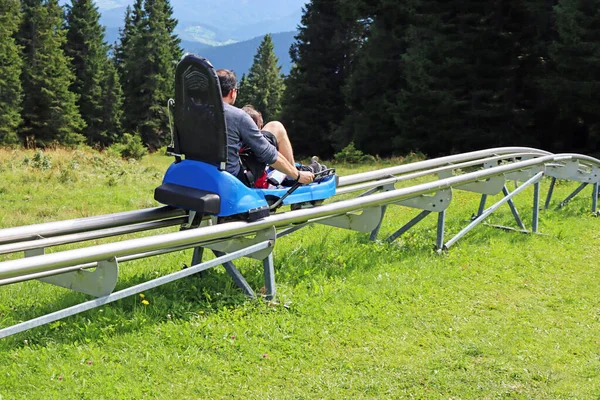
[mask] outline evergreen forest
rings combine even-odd
[[[296,154],[329,158],[350,144],[363,152],[384,157],[418,151],[433,156],[499,146],[525,145],[556,152],[575,152],[598,155],[600,137],[600,0],[312,0],[306,4],[296,39],[290,50],[293,66],[289,76],[282,75],[269,34],[265,36],[257,51],[250,72],[240,78],[238,105],[253,104],[268,120],[279,119],[287,126]],[[174,29],[178,26],[169,0],[135,0],[123,17],[123,27],[116,43],[107,44],[98,9],[92,0],[72,0],[64,7],[55,0],[0,0],[0,145],[37,147],[90,145],[102,149],[113,144],[135,139],[154,151],[170,142],[167,100],[174,96],[174,69],[183,52]]]

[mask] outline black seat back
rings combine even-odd
[[[175,98],[174,117],[175,123],[174,140],[175,152],[182,155],[187,159],[206,162],[224,169],[227,159],[227,138],[221,91],[215,69],[207,59],[193,55],[187,54],[178,64],[175,75]]]

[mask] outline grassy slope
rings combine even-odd
[[[599,282],[598,220],[589,214],[590,201],[587,188],[584,197],[577,198],[564,210],[542,212],[540,229],[545,235],[525,235],[479,226],[442,257],[434,253],[435,219],[431,216],[394,244],[370,243],[367,235],[321,226],[310,227],[280,240],[274,252],[280,303],[267,305],[260,301],[246,301],[221,269],[145,292],[146,307],[138,296],[0,341],[0,398],[108,398],[404,398],[595,398],[600,392],[600,301],[596,295]],[[51,168],[41,172],[38,160],[23,166],[24,153],[0,150],[0,227],[4,227],[154,206],[151,193],[171,160],[156,155],[137,163],[126,163],[83,151],[50,153]],[[88,297],[37,282],[0,287],[0,326],[5,326],[82,301]],[[179,269],[192,258],[189,251],[123,264],[118,289]],[[461,229],[478,204],[478,196],[457,191],[447,216],[447,238]],[[391,206],[380,237],[392,232],[417,213],[413,210]],[[260,266],[256,261],[243,260],[238,263],[253,287],[262,286]],[[526,221],[531,215],[531,190],[515,201]],[[489,221],[506,225],[514,224],[506,206]],[[565,183],[557,188],[556,199],[565,196],[575,185]],[[341,175],[357,172],[355,168],[339,168]],[[365,165],[358,170],[379,168]]]

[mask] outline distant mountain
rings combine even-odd
[[[246,40],[269,33],[278,32],[289,32],[297,29],[302,13],[301,9],[309,0],[171,0],[175,18],[179,21],[175,33],[183,40],[196,41],[215,46]],[[118,29],[123,26],[126,6],[132,4],[134,0],[95,0],[101,14],[101,23],[107,27],[107,42],[112,43]],[[61,4],[70,3],[70,0],[61,0]]]
[[[287,75],[291,67],[289,49],[294,40],[302,14],[302,7],[310,0],[171,0],[175,18],[179,19],[175,32],[182,41],[181,45],[184,51],[201,55],[209,59],[215,67],[233,69],[239,77],[251,67],[255,53],[264,35],[268,33],[272,34],[276,54],[282,67],[282,72]],[[112,46],[118,39],[119,28],[123,26],[126,6],[133,4],[133,0],[95,0],[101,14],[101,22],[106,28],[105,41]],[[70,4],[71,0],[60,0],[60,4]]]
[[[247,74],[253,62],[253,58],[264,36],[259,36],[253,39],[229,45],[214,47],[194,48],[193,44],[189,47],[184,47],[185,51],[199,55],[209,59],[216,69],[224,68],[231,69],[236,73],[239,80],[244,73]],[[291,67],[291,60],[289,54],[289,50],[297,31],[292,31],[282,33],[272,34],[272,38],[274,45],[274,51],[279,60],[279,63],[282,67],[282,73],[289,74]]]

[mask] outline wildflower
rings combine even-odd
[[[144,299],[145,297],[146,296],[142,293],[139,294],[140,298]]]
[[[149,305],[149,301],[148,301],[144,299],[144,300],[141,301],[141,303],[145,305]]]

